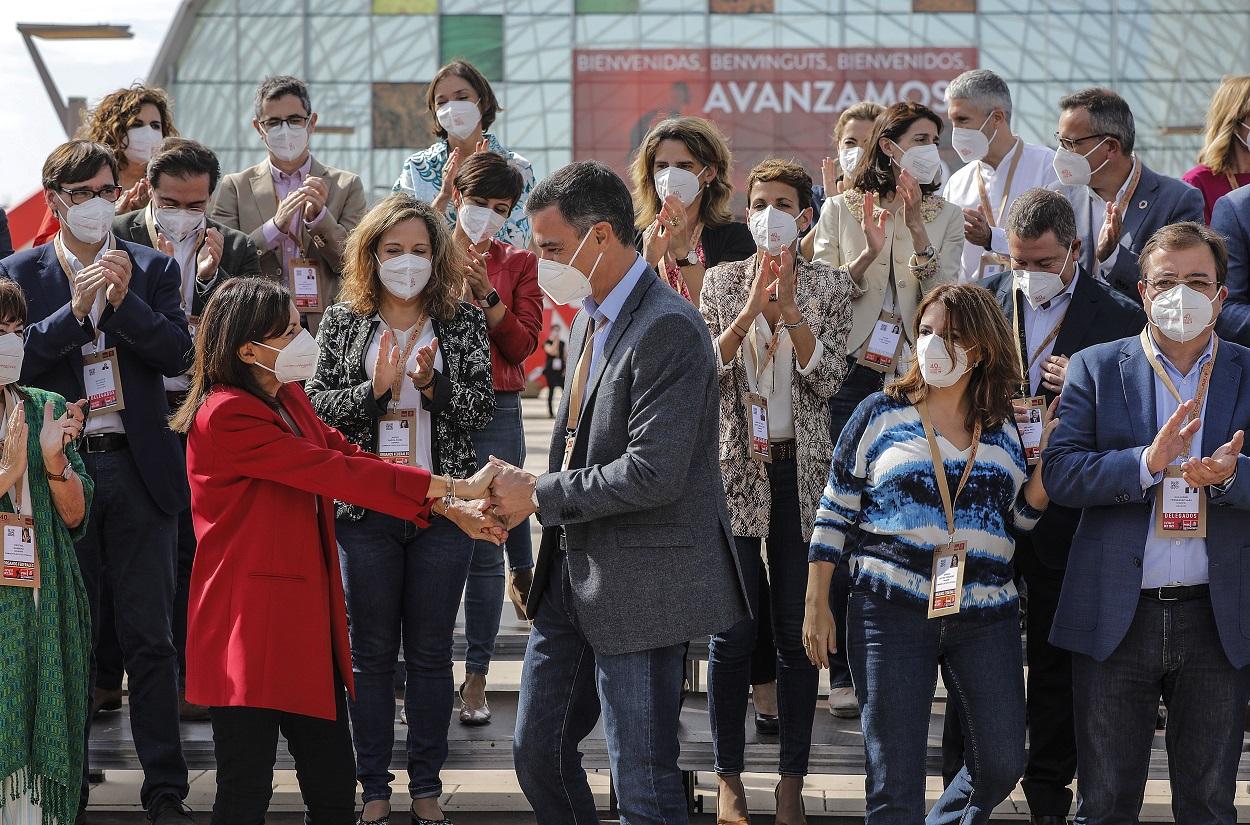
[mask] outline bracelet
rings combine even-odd
[[[744,340],[748,337],[749,333],[741,331],[738,326],[736,320],[731,324],[730,328],[740,339]]]
[[[793,330],[805,325],[807,322],[805,318],[800,318],[800,320],[793,323],[782,321],[781,326],[787,330]]]
[[[931,243],[924,249],[919,252],[913,252],[911,257],[918,259],[923,258],[927,260],[932,260],[935,256],[935,250]]]
[[[434,384],[436,375],[436,371],[432,370],[430,380],[426,384],[422,385],[417,385],[416,388],[418,391],[423,392],[428,389]]]

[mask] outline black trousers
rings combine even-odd
[[[285,738],[296,766],[297,777],[306,809],[305,820],[306,825],[354,825],[356,771],[346,704],[346,691],[340,684],[336,689],[336,720],[328,720],[274,710],[243,707],[214,707],[210,709],[217,771],[217,791],[211,818],[212,825],[260,825],[264,822],[272,794],[273,772],[279,733]]]
[[[1073,705],[1071,653],[1050,644],[1048,640],[1058,604],[1064,571],[1048,567],[1036,557],[1029,537],[1017,537],[1015,563],[1027,589],[1026,626],[1027,679],[1026,684],[1026,708],[1029,743],[1027,764],[1021,784],[1033,816],[1068,816],[1073,797],[1070,786],[1075,776],[1077,764]],[[943,775],[947,785],[964,763],[964,734],[957,712],[948,704],[943,733]]]

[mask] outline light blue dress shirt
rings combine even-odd
[[[601,305],[589,297],[583,300],[583,309],[596,323],[596,333],[592,343],[591,361],[588,366],[588,376],[593,376],[597,362],[602,353],[612,325],[619,315],[625,302],[648,268],[646,262],[641,256],[637,256],[634,263],[622,278],[603,300]]]
[[[1148,468],[1143,447],[1140,458],[1140,479],[1143,491],[1149,491],[1152,503],[1150,521],[1144,550],[1142,588],[1149,589],[1167,586],[1209,584],[1206,540],[1201,538],[1179,539],[1156,536],[1154,527],[1156,519],[1153,487],[1162,481],[1163,473],[1151,474]],[[1184,400],[1195,399],[1203,366],[1212,359],[1216,337],[1213,333],[1206,349],[1186,375],[1182,375],[1154,343],[1154,348],[1159,361]],[[1161,428],[1180,405],[1153,369],[1156,427]],[[1200,425],[1191,442],[1191,455],[1201,455],[1204,425]],[[1198,413],[1200,421],[1204,419],[1210,387]],[[1152,329],[1149,333],[1153,344],[1155,339]]]

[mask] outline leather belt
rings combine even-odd
[[[128,448],[128,437],[123,433],[100,433],[85,436],[86,453],[103,453],[121,450]]]
[[[1141,597],[1161,602],[1168,602],[1185,601],[1209,597],[1209,584],[1187,586],[1173,586],[1145,589],[1141,590]]]
[[[788,461],[792,461],[796,459],[796,439],[787,439],[789,440],[770,442],[770,455],[773,462]]]

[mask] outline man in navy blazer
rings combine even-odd
[[[42,168],[45,199],[62,226],[53,241],[0,261],[0,274],[21,284],[29,307],[21,382],[75,399],[87,398],[84,369],[99,354],[114,352],[122,409],[96,405],[88,414],[81,451],[96,488],[87,533],[76,548],[94,622],[98,616],[102,577],[107,576],[113,594],[117,629],[129,680],[131,728],[145,776],[140,799],[155,825],[192,823],[182,803],[188,791],[187,769],[179,738],[178,664],[172,637],[177,514],[190,504],[185,462],[178,439],[167,426],[169,410],[162,378],[182,373],[192,342],[180,301],[181,278],[174,259],[146,247],[120,240],[112,236],[113,205],[120,193],[115,156],[107,147],[88,141],[71,141],[54,150]],[[83,807],[89,793],[84,764]]]
[[[1250,346],[1250,187],[1243,186],[1219,198],[1212,211],[1211,228],[1223,236],[1228,250],[1228,296],[1215,329],[1222,339],[1234,341],[1245,346]]]
[[[1246,529],[1250,508],[1250,458],[1242,454],[1245,428],[1250,428],[1250,349],[1218,338],[1212,328],[1226,296],[1227,255],[1218,233],[1189,221],[1161,229],[1142,249],[1140,290],[1150,322],[1143,334],[1089,348],[1071,359],[1058,413],[1061,423],[1049,442],[1042,476],[1053,503],[1084,510],[1071,547],[1051,642],[1071,651],[1080,799],[1077,821],[1093,824],[1137,822],[1147,776],[1159,697],[1169,708],[1167,740],[1175,821],[1186,823],[1235,823],[1234,796],[1250,682],[1250,575],[1245,574],[1250,544]],[[1169,489],[1168,520],[1160,512],[1161,488]],[[1197,519],[1176,518],[1191,507],[1203,509]]]

